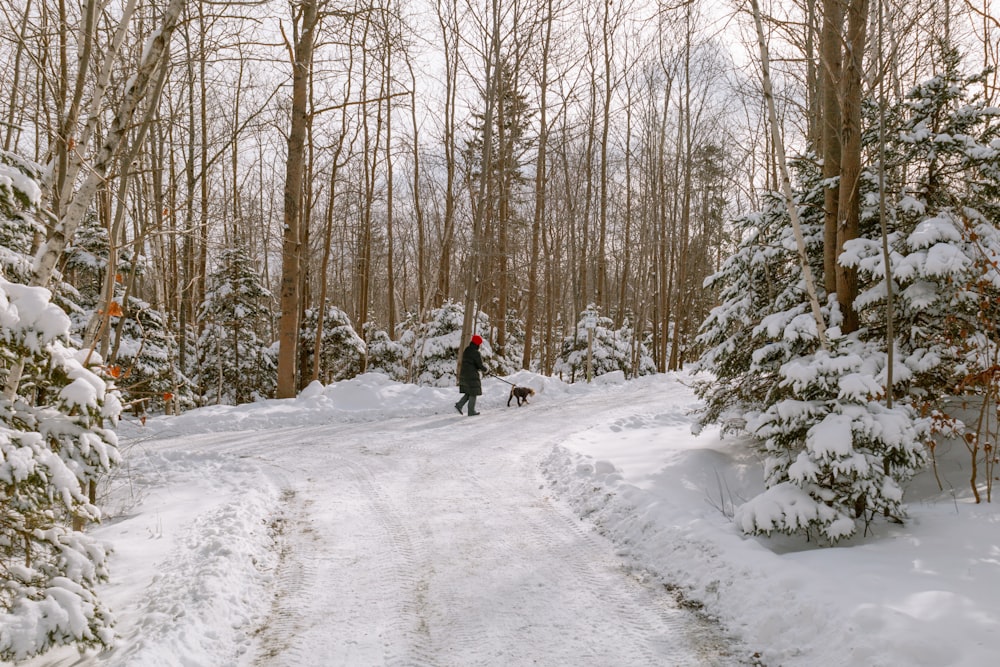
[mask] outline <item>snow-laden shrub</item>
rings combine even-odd
[[[400,343],[391,339],[387,332],[370,323],[366,323],[364,330],[366,334],[367,356],[367,371],[383,373],[395,381],[405,382],[408,376],[407,355],[407,349]]]
[[[962,436],[969,451],[974,472],[969,483],[977,501],[983,490],[989,501],[994,477],[997,405],[1000,401],[1000,140],[1000,108],[988,104],[983,95],[984,75],[965,76],[959,71],[961,56],[955,50],[943,49],[943,72],[917,85],[888,114],[898,129],[890,133],[886,151],[887,195],[886,201],[890,263],[893,283],[897,354],[901,361],[899,379],[921,411],[934,417],[934,429],[944,434]],[[862,287],[857,302],[871,312],[882,308],[886,298],[885,263],[878,238],[860,238],[847,244],[840,262],[857,268]],[[957,405],[974,406],[979,413],[967,427],[952,409]],[[865,202],[870,218],[877,220],[878,198],[871,193]],[[872,317],[867,324],[877,331],[884,329],[884,322]]]
[[[601,316],[598,307],[591,303],[582,313],[572,335],[566,337],[563,341],[553,371],[573,383],[578,379],[586,379],[588,353],[591,359],[591,369],[594,377],[617,371],[623,372],[627,377],[655,373],[655,365],[643,342],[635,340],[634,333],[627,320],[620,329],[615,329],[612,318]],[[637,373],[634,360],[639,361]]]
[[[50,301],[51,295],[47,289],[10,283],[0,277],[0,375],[4,376],[18,360],[25,365],[14,398],[0,397],[0,660],[22,660],[62,644],[108,648],[113,640],[112,617],[95,593],[96,585],[108,577],[106,547],[70,525],[100,520],[100,512],[91,499],[96,481],[119,461],[116,435],[111,428],[120,415],[121,403],[102,378],[81,364],[83,353],[68,346],[69,317]]]
[[[135,404],[137,411],[163,411],[168,405],[189,408],[195,405],[192,383],[179,368],[177,343],[162,313],[143,300],[135,297],[129,297],[120,317],[112,316],[110,322],[113,332],[113,349],[115,356],[116,385],[120,388],[126,402]]]
[[[798,356],[780,366],[778,387],[788,393],[760,411],[748,413],[746,429],[763,443],[766,491],[738,508],[734,519],[746,533],[796,532],[817,533],[831,543],[855,533],[858,521],[880,514],[900,519],[903,515],[901,481],[909,478],[925,463],[923,442],[928,434],[928,423],[918,418],[910,404],[898,404],[891,409],[878,399],[884,392],[885,354],[872,345],[859,344],[853,338],[841,337],[830,341],[833,351],[817,350],[814,354]]]
[[[963,77],[958,73],[959,54],[948,50],[944,55],[945,71],[915,87],[891,113],[900,126],[888,146],[887,171],[908,177],[890,181],[887,203],[890,227],[891,264],[895,296],[895,316],[900,354],[911,361],[913,375],[907,379],[933,404],[943,393],[965,384],[966,379],[994,367],[1000,354],[998,334],[1000,319],[1000,108],[987,106],[982,96],[982,76]],[[884,260],[878,238],[861,238],[849,243],[840,261],[857,269],[865,284],[857,302],[866,308],[884,303],[886,293]],[[875,213],[876,198],[867,205]]]
[[[624,322],[617,332],[616,337],[627,344],[630,351],[627,367],[622,369],[628,377],[637,377],[657,373],[656,365],[649,348],[651,336],[642,337],[637,336],[627,317]]]
[[[73,324],[73,334],[83,340],[88,326],[92,328],[91,334],[99,338],[97,347],[100,351],[107,344],[106,362],[116,378],[116,386],[121,390],[125,403],[138,413],[163,410],[169,404],[173,407],[194,407],[195,399],[191,381],[184,374],[178,362],[179,350],[177,338],[169,328],[166,316],[125,286],[138,284],[146,273],[148,259],[135,253],[130,244],[115,248],[114,266],[117,278],[112,283],[111,306],[102,325],[98,309],[103,307],[104,287],[113,248],[107,230],[92,213],[86,217],[67,250],[64,271],[67,280],[77,286],[70,292],[63,288],[59,292],[66,292],[58,304],[68,309]],[[103,326],[103,336],[98,331],[98,326]],[[66,304],[71,297],[73,304]]]
[[[326,384],[354,377],[363,371],[367,349],[365,342],[356,332],[346,312],[328,302],[323,314],[321,348],[319,359],[319,382]],[[312,369],[315,362],[315,352],[317,331],[319,323],[319,309],[307,309],[300,330],[300,352],[308,368]]]
[[[41,167],[14,154],[0,150],[0,274],[8,279],[26,283],[30,272],[34,236],[45,234],[44,229],[34,215],[41,198],[41,193],[38,183],[40,179]]]
[[[498,375],[510,375],[521,369],[523,360],[525,333],[524,322],[515,310],[511,309],[506,313],[505,342],[502,356],[497,348],[491,344],[492,357],[491,362],[491,370]],[[498,336],[498,328],[493,327],[486,333],[479,331],[485,339],[495,342]]]

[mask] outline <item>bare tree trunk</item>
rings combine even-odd
[[[806,61],[806,112],[808,120],[806,142],[818,151],[822,143],[822,120],[820,96],[822,91],[819,81],[820,74],[817,64],[817,37],[819,33],[818,25],[817,4],[820,0],[805,0],[804,53]]]
[[[363,154],[364,186],[361,204],[361,224],[355,280],[355,327],[361,331],[368,320],[370,305],[373,249],[373,212],[383,122],[383,105],[381,99],[376,100],[375,129],[371,129],[368,109],[368,51],[362,51],[362,69],[363,73],[362,92],[365,102],[362,121],[363,137]],[[371,27],[371,22],[367,20],[365,30],[365,43]],[[379,99],[384,91],[384,80],[380,85]]]
[[[458,43],[460,39],[457,22],[457,9],[453,0],[439,0],[437,7],[438,18],[444,44],[445,78],[445,98],[443,138],[445,157],[445,207],[436,286],[433,302],[434,307],[439,307],[449,298],[451,286],[451,267],[455,220],[456,146],[456,117],[458,84],[457,79],[459,60]],[[450,1],[450,5],[443,4]]]
[[[577,241],[580,246],[574,249],[579,255],[579,281],[580,287],[576,295],[574,319],[593,301],[595,268],[591,268],[591,261],[597,261],[591,256],[592,248],[591,234],[594,181],[594,149],[597,118],[596,98],[597,94],[596,72],[592,61],[590,65],[589,100],[586,133],[586,146],[584,154],[585,172],[582,176],[585,178],[585,193],[583,199],[583,208],[580,218],[580,231]]]
[[[878,34],[878,43],[876,51],[878,59],[878,108],[879,170],[878,176],[879,198],[879,213],[882,257],[884,266],[884,277],[886,293],[886,306],[885,310],[886,324],[886,407],[892,410],[894,399],[895,330],[895,300],[893,282],[893,275],[889,239],[885,165],[886,154],[885,116],[886,109],[885,86],[884,39],[884,2],[878,0],[877,24]]]
[[[15,144],[14,138],[15,132],[15,114],[18,107],[18,100],[20,93],[21,62],[26,45],[26,36],[29,23],[28,18],[31,12],[32,0],[27,0],[17,42],[13,67],[13,79],[11,83],[6,128],[3,144],[3,149],[8,152]]]
[[[308,102],[307,95],[318,16],[318,0],[303,0],[297,9],[293,9],[294,44],[289,46],[293,70],[291,121],[287,144],[288,148],[284,189],[284,222],[280,292],[279,348],[277,377],[277,398],[290,398],[296,395],[296,376],[299,326],[301,265],[303,250],[301,242],[301,214],[300,207],[303,179]]]
[[[484,54],[484,72],[486,84],[485,95],[486,107],[483,118],[483,141],[478,192],[474,197],[472,244],[466,277],[462,334],[456,366],[456,377],[460,374],[462,345],[471,337],[475,324],[475,313],[479,300],[479,283],[483,249],[482,228],[490,203],[488,197],[491,182],[489,165],[493,163],[493,131],[501,71],[501,46],[500,42],[501,0],[491,0],[490,11],[491,21],[488,38],[489,51]]]
[[[539,253],[541,229],[546,215],[547,194],[548,102],[547,104],[549,58],[551,43],[553,17],[553,0],[547,0],[544,10],[544,24],[542,41],[538,97],[539,101],[539,130],[535,176],[534,214],[532,219],[525,332],[522,368],[526,370],[530,368],[534,342],[534,333],[537,326]]]
[[[115,224],[108,229],[109,245],[109,253],[101,296],[84,332],[83,347],[93,350],[96,345],[99,331],[103,330],[109,318],[109,305],[112,300],[117,272],[118,242],[124,239],[124,232],[126,197],[131,169],[145,143],[147,134],[154,121],[157,111],[156,105],[149,104],[143,119],[139,125],[128,151],[121,161],[121,182],[116,199]],[[163,90],[169,70],[169,62],[164,58],[160,64],[151,99],[158,100]],[[132,268],[133,278],[138,267],[138,262]],[[106,351],[102,351],[102,356],[107,360]],[[135,243],[139,245],[139,238],[135,238]],[[119,323],[125,323],[123,317]]]
[[[314,78],[312,68],[310,68],[307,86],[307,107],[305,137],[305,171],[301,196],[300,231],[300,252],[299,323],[304,323],[307,311],[314,303],[312,297],[311,253],[312,215],[314,209],[315,159],[315,144],[313,137],[315,110]],[[299,345],[297,352],[298,377],[297,390],[303,389],[307,384],[306,380],[311,372],[308,356],[303,346]],[[322,332],[324,304],[318,303],[317,329]],[[322,345],[313,352],[317,355],[322,355]]]
[[[319,283],[317,328],[313,344],[314,353],[310,381],[315,381],[319,379],[324,322],[329,283],[328,271],[332,248],[333,226],[335,207],[337,203],[337,185],[341,158],[346,140],[348,123],[347,114],[348,105],[346,101],[350,98],[352,78],[348,77],[345,93],[345,102],[341,107],[340,130],[332,156],[327,207],[326,211]],[[352,63],[354,56],[349,56]],[[350,65],[347,71],[352,71]]]
[[[624,152],[625,182],[625,209],[622,245],[622,264],[618,282],[617,309],[622,319],[629,312],[636,312],[630,308],[628,295],[630,285],[634,295],[639,285],[632,282],[635,277],[642,275],[641,271],[633,271],[632,265],[633,201],[632,183],[633,179],[632,135],[633,129],[634,103],[632,79],[626,79],[625,134],[626,140]],[[634,322],[636,340],[640,332],[641,322]]]
[[[410,102],[411,106],[411,122],[413,133],[413,169],[412,180],[414,213],[417,230],[417,279],[418,307],[421,317],[427,305],[427,262],[426,255],[427,249],[425,216],[421,196],[421,172],[419,134],[419,126],[417,114],[417,78],[415,74],[412,61],[407,53],[407,66],[410,74],[411,86]],[[390,327],[389,336],[395,337],[395,329]]]
[[[839,221],[837,232],[837,253],[841,251],[847,242],[858,237],[860,226],[860,190],[862,139],[861,129],[863,61],[867,37],[868,13],[868,0],[850,0],[848,11],[847,51],[846,67],[842,77],[842,115],[842,157],[838,213]],[[850,333],[858,329],[858,316],[853,304],[859,290],[856,269],[837,265],[837,295],[843,318],[843,332]]]
[[[209,96],[207,70],[208,51],[206,45],[205,2],[197,2],[198,16],[198,75],[200,147],[199,156],[199,164],[201,172],[199,176],[199,223],[197,233],[197,260],[194,267],[195,272],[191,279],[192,290],[191,299],[193,314],[197,312],[206,295],[209,234],[209,170],[210,166],[209,153],[208,113],[207,106]],[[194,317],[196,334],[201,334],[202,326],[200,318]]]
[[[389,331],[395,331],[396,319],[394,248],[394,176],[392,150],[392,128],[393,124],[392,113],[392,56],[394,47],[389,22],[388,12],[385,11],[383,67],[383,93],[385,104],[386,143],[385,148],[386,176],[386,211],[387,295],[387,324]]]
[[[612,71],[614,64],[614,28],[610,14],[613,8],[612,2],[602,3],[601,30],[601,41],[603,61],[603,96],[601,109],[600,162],[599,173],[598,236],[595,247],[596,257],[595,286],[595,301],[606,315],[609,307],[607,256],[608,201],[609,177],[608,170],[609,148],[609,137],[611,121]]]
[[[822,126],[822,137],[823,177],[828,183],[840,176],[841,164],[841,104],[839,90],[842,69],[843,13],[843,0],[822,0],[823,14],[819,79]],[[824,191],[824,285],[827,295],[837,291],[837,233],[840,181],[835,185],[826,187]]]
[[[687,309],[688,300],[686,290],[688,277],[689,243],[691,220],[691,197],[693,160],[692,139],[691,46],[693,26],[691,24],[691,6],[686,4],[685,11],[684,78],[684,101],[683,114],[678,131],[678,162],[683,157],[683,185],[680,189],[681,193],[680,210],[680,232],[678,240],[678,250],[676,296],[676,304],[673,316],[674,325],[668,370],[676,371],[681,368],[683,361],[684,334],[688,318]],[[680,148],[683,143],[683,154]]]

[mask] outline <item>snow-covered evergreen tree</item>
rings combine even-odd
[[[198,314],[204,328],[198,342],[198,359],[197,378],[203,403],[242,403],[273,395],[276,384],[276,368],[273,355],[268,352],[269,345],[262,338],[261,333],[266,330],[271,314],[269,303],[272,297],[257,272],[256,265],[242,248],[229,248],[220,253],[216,271],[209,277],[209,286]]]
[[[821,347],[815,321],[810,310],[785,205],[776,195],[770,195],[765,209],[736,223],[744,241],[709,283],[720,288],[721,304],[709,314],[698,340],[707,349],[697,366],[714,376],[698,385],[706,406],[701,423],[721,422],[725,430],[745,430],[759,441],[765,458],[766,491],[737,509],[735,520],[746,533],[799,532],[824,538],[829,544],[853,534],[859,525],[880,514],[903,517],[901,483],[923,465],[928,425],[905,399],[888,408],[883,400],[886,394],[886,344],[866,328],[849,336],[842,335],[836,299],[831,297],[822,311],[827,324],[827,346]],[[796,198],[811,263],[818,275],[822,260],[822,183],[814,162],[798,162],[799,188]],[[860,314],[864,321],[879,315],[866,311]]]
[[[391,339],[388,333],[369,321],[364,327],[367,350],[367,371],[383,373],[395,381],[404,382],[408,379],[408,369],[407,364],[408,350],[400,343]]]
[[[121,318],[113,317],[115,366],[119,374],[115,384],[120,387],[127,402],[134,404],[139,411],[163,411],[168,403],[185,408],[195,407],[193,384],[180,370],[177,355],[177,344],[162,313],[143,300],[129,296]]]
[[[445,387],[457,385],[455,373],[459,355],[468,342],[460,340],[465,307],[449,299],[441,307],[431,311],[425,322],[419,322],[416,317],[407,317],[400,326],[399,344],[409,351],[410,357],[409,362],[413,370],[412,381],[418,384]],[[490,329],[488,317],[480,311],[477,315],[475,331],[487,333]],[[490,369],[492,361],[492,352],[487,340],[480,349],[485,365]]]
[[[1000,312],[1000,108],[987,106],[982,96],[983,75],[965,77],[959,72],[960,55],[952,49],[943,49],[943,72],[915,87],[891,113],[899,129],[890,135],[886,171],[896,177],[889,181],[887,204],[897,332],[897,349],[906,362],[902,379],[927,411],[940,408],[939,398],[960,389],[974,392],[979,383],[967,380],[995,368],[1000,358],[998,335]],[[857,302],[872,312],[885,301],[886,288],[881,244],[877,238],[862,238],[850,243],[841,262],[857,267],[864,285]],[[877,215],[877,198],[867,204],[871,218]],[[873,317],[870,327],[885,326]]]
[[[356,332],[346,312],[327,302],[323,320],[319,380],[325,384],[354,377],[363,371],[367,349],[365,342]],[[313,368],[318,320],[318,310],[308,308],[300,329],[300,353],[309,368]]]
[[[167,399],[184,407],[195,406],[192,384],[177,365],[178,348],[175,337],[168,329],[165,316],[143,300],[126,291],[124,280],[116,280],[113,286],[112,305],[104,333],[109,351],[106,361],[116,377],[116,385],[122,392],[125,402],[139,412],[163,410]],[[107,230],[99,224],[94,216],[89,216],[81,225],[66,254],[65,273],[79,287],[72,292],[76,306],[70,314],[75,335],[81,338],[101,300],[100,291],[104,283],[111,251]],[[135,273],[140,280],[145,271],[146,259],[135,255],[128,246],[117,250],[116,266],[119,277]]]
[[[633,332],[626,322],[621,329],[615,329],[613,319],[601,316],[597,305],[591,304],[582,312],[573,334],[563,340],[559,355],[554,366],[555,372],[573,382],[579,379],[586,379],[588,350],[590,346],[589,330],[593,329],[593,342],[591,354],[591,364],[594,377],[620,370],[628,376],[633,374]],[[645,372],[655,372],[655,366],[651,368],[651,357],[647,352],[640,351],[639,358]]]
[[[863,343],[855,337],[840,336],[835,329],[830,329],[829,350],[819,349],[814,354],[797,356],[780,365],[771,394],[775,402],[747,415],[747,430],[762,442],[767,490],[737,509],[735,520],[746,533],[794,532],[815,533],[831,543],[854,534],[859,524],[883,514],[900,520],[904,515],[902,483],[923,466],[928,425],[906,402],[888,408],[883,401],[886,356],[881,345]],[[801,336],[804,332],[789,330],[788,336]]]
[[[616,338],[624,343],[629,348],[629,355],[626,370],[627,377],[637,377],[657,373],[655,362],[647,344],[647,340],[637,336],[627,316],[616,333]]]
[[[742,241],[734,254],[725,260],[719,271],[708,279],[706,286],[718,289],[720,304],[711,311],[702,326],[696,343],[706,349],[694,369],[711,371],[713,378],[698,384],[698,395],[706,402],[701,423],[720,422],[726,431],[740,431],[745,424],[745,414],[773,402],[772,391],[777,384],[780,365],[795,356],[812,354],[816,348],[815,331],[796,254],[796,247],[784,202],[778,193],[763,193],[764,208],[733,222],[734,232]],[[799,186],[797,201],[803,233],[816,276],[821,269],[823,234],[822,230],[823,194],[819,170],[813,161],[804,160],[793,163]],[[823,315],[829,323],[833,314],[827,307]],[[792,335],[800,330],[810,332],[808,336]],[[787,328],[790,336],[782,335]]]
[[[51,294],[46,289],[10,283],[0,277],[0,372],[19,360],[26,362],[16,396],[0,398],[0,577],[0,658],[20,660],[63,644],[109,647],[113,639],[112,618],[95,593],[96,584],[107,579],[107,551],[103,545],[71,527],[71,521],[98,521],[101,515],[89,494],[98,479],[119,461],[116,436],[110,427],[120,415],[121,403],[102,378],[81,364],[83,353],[68,346],[70,321],[64,312],[50,302]]]
[[[524,331],[524,323],[515,310],[508,310],[505,329],[506,341],[504,348],[505,352],[504,357],[494,353],[492,363],[493,372],[499,375],[509,375],[521,369],[523,357],[525,332]],[[486,340],[495,340],[498,331],[494,327],[488,334],[481,334]]]

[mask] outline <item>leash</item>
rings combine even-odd
[[[488,373],[486,374],[500,380],[513,387],[518,386],[498,376],[493,373]]]

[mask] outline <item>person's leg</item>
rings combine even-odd
[[[475,410],[476,399],[477,399],[476,395],[469,395],[468,406],[469,404],[468,415],[472,416],[480,414]]]
[[[470,398],[468,394],[463,394],[462,398],[455,405],[456,410],[462,415],[462,409],[466,403]],[[471,412],[474,404],[470,404],[470,412]]]

